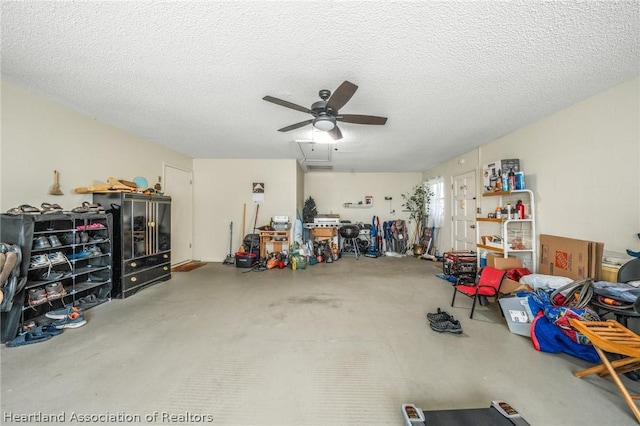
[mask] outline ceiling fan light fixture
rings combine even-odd
[[[336,124],[335,117],[327,115],[322,115],[317,117],[313,121],[313,127],[321,131],[329,132],[335,128]]]

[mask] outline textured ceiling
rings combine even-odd
[[[422,171],[486,143],[603,90],[640,74],[640,7],[638,1],[443,1],[439,2],[393,1],[188,1],[66,2],[33,1],[2,1],[2,78],[139,136],[197,158],[297,158],[306,167],[302,148],[293,141],[315,139],[310,125],[284,134],[279,128],[311,118],[307,114],[263,101],[266,94],[308,107],[318,99],[319,89],[333,90],[346,79],[360,87],[340,113],[388,116],[387,125],[375,126],[340,123],[344,138],[320,164],[333,166],[334,171],[379,172]]]

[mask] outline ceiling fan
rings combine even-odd
[[[334,140],[338,140],[342,138],[342,134],[337,124],[338,121],[349,123],[373,125],[383,125],[387,122],[387,117],[353,114],[340,114],[339,111],[351,98],[359,87],[348,81],[344,81],[332,94],[331,91],[324,89],[319,91],[319,97],[322,99],[312,104],[310,109],[290,102],[269,96],[264,96],[264,100],[275,104],[307,113],[313,115],[312,119],[307,120],[278,129],[281,132],[286,132],[311,124],[318,130],[328,132]]]

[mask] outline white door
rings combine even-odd
[[[171,264],[175,265],[187,262],[192,260],[193,216],[193,202],[192,171],[183,170],[166,164],[164,166],[164,193],[172,197],[171,222]]]
[[[476,223],[476,185],[475,172],[473,171],[458,175],[453,177],[452,192],[453,236],[454,250],[476,251],[476,235],[475,231]]]

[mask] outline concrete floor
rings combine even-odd
[[[81,415],[111,415],[148,424],[157,411],[158,424],[169,423],[168,415],[176,415],[174,424],[206,424],[209,415],[214,425],[402,425],[401,403],[414,403],[424,409],[441,409],[489,407],[491,399],[504,399],[521,412],[531,425],[631,425],[637,423],[612,382],[595,377],[576,379],[571,373],[590,364],[570,356],[536,352],[528,338],[510,333],[496,305],[478,308],[473,320],[468,318],[472,299],[458,296],[455,308],[450,308],[452,285],[434,275],[440,271],[439,264],[416,258],[344,258],[335,263],[310,266],[305,271],[277,270],[255,272],[216,263],[185,273],[174,273],[172,280],[152,286],[125,300],[115,300],[87,311],[88,324],[36,345],[1,349],[2,424],[7,424],[9,411],[15,415],[35,413],[64,415],[67,424]],[[439,334],[429,328],[425,315],[441,306],[462,321],[463,335]],[[638,392],[639,384],[624,378],[631,392]]]

